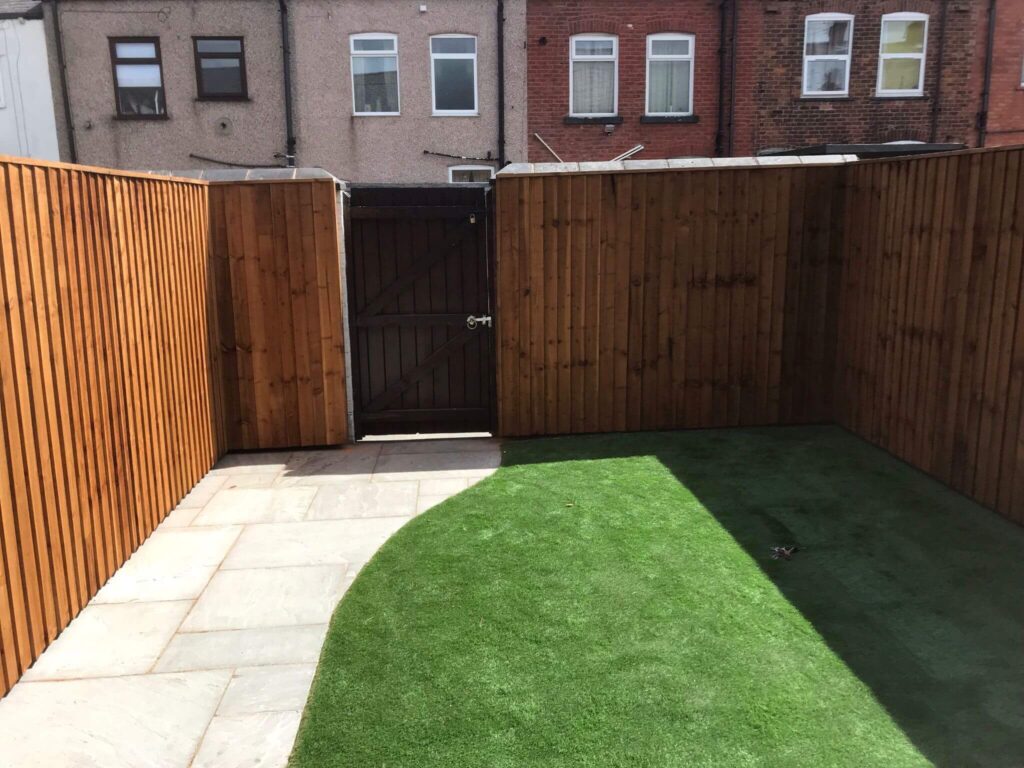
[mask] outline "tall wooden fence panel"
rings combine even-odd
[[[207,192],[202,183],[0,158],[0,569],[0,692],[5,692],[176,503],[207,472],[222,450],[213,353],[207,341],[212,314],[207,234]]]
[[[497,182],[498,230],[497,270],[499,426],[503,435],[559,434],[649,429],[819,422],[831,420],[843,214],[842,165],[577,174],[500,175]]]
[[[929,158],[866,162],[850,167],[842,295],[836,418],[848,428],[1010,518],[1024,523],[1024,408],[1024,310],[1021,305],[1024,222],[1024,150],[1019,148],[965,153]]]
[[[279,448],[336,444],[347,441],[347,405],[344,370],[344,328],[342,312],[338,218],[334,184],[331,180],[292,180],[210,184],[210,240],[215,273],[219,323],[218,335],[223,377],[225,434],[227,449]]]

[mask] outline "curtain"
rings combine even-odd
[[[615,63],[610,61],[592,62],[575,61],[573,65],[573,99],[572,112],[578,114],[614,114]]]
[[[654,113],[690,113],[690,61],[652,61],[650,66],[649,97],[649,112]]]

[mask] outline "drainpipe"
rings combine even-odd
[[[942,0],[940,15],[940,22],[936,70],[936,77],[935,94],[932,106],[930,133],[930,140],[933,144],[937,142],[938,128],[942,99],[942,81],[944,69],[944,58],[947,24],[948,0]]]
[[[946,48],[946,14],[949,9],[949,0],[942,0],[942,8],[939,12],[939,52],[938,59],[935,63],[935,98],[932,104],[932,129],[928,140],[934,144],[938,140],[939,132],[939,114],[942,110],[942,73],[945,64]]]
[[[497,112],[498,126],[497,131],[498,153],[498,166],[500,170],[506,164],[505,105],[505,40],[504,0],[497,0],[497,75],[498,79],[497,88]]]
[[[52,10],[53,14],[53,27],[64,115],[67,128],[67,135],[70,159],[70,163],[78,163],[78,156],[76,142],[75,129],[70,101],[67,80],[67,71],[60,18],[60,9],[59,0],[53,0]]]
[[[730,94],[729,125],[727,137],[727,155],[732,157],[734,149],[734,120],[735,116],[737,68],[736,59],[737,54],[738,26],[739,15],[738,10],[739,0],[731,0],[732,10],[732,27],[730,37],[731,50],[730,55],[731,60],[730,69]]]
[[[717,127],[715,135],[715,146],[714,151],[716,156],[722,156],[723,152],[724,130],[725,73],[726,47],[727,5],[726,0],[720,0],[719,4],[720,18],[719,74],[718,83],[718,96]]]
[[[280,13],[283,66],[283,80],[286,132],[286,146],[284,157],[287,167],[295,167],[296,141],[294,133],[292,107],[292,87],[290,69],[290,50],[287,0],[278,0]]]
[[[986,147],[989,104],[993,59],[995,25],[996,21],[996,0],[990,0],[988,12],[988,26],[985,56],[984,79],[983,85],[981,110],[978,116],[978,147]]]

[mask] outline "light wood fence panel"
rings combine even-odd
[[[497,179],[498,233],[497,287],[499,426],[505,436],[819,422],[831,420],[844,207],[841,166],[807,166],[581,174],[502,175]]]
[[[206,185],[200,183],[0,157],[0,513],[0,692],[6,691],[179,500],[207,472],[222,451],[215,352],[207,342],[212,316]]]
[[[321,179],[219,183],[209,185],[211,226],[210,233],[219,321],[218,336],[222,367],[226,447],[230,450],[332,445],[348,440],[338,212],[334,182]]]
[[[836,418],[851,430],[1012,519],[1024,523],[1024,314],[1021,303],[1024,220],[1024,148],[964,152],[940,157],[865,162],[849,168]]]

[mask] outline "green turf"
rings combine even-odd
[[[674,766],[872,766],[1020,767],[1024,760],[1024,532],[836,427],[618,435],[506,442],[503,468],[493,477],[413,521],[386,544],[354,583],[333,618],[291,763],[294,768]],[[796,543],[803,549],[789,562],[769,559],[769,547]]]

